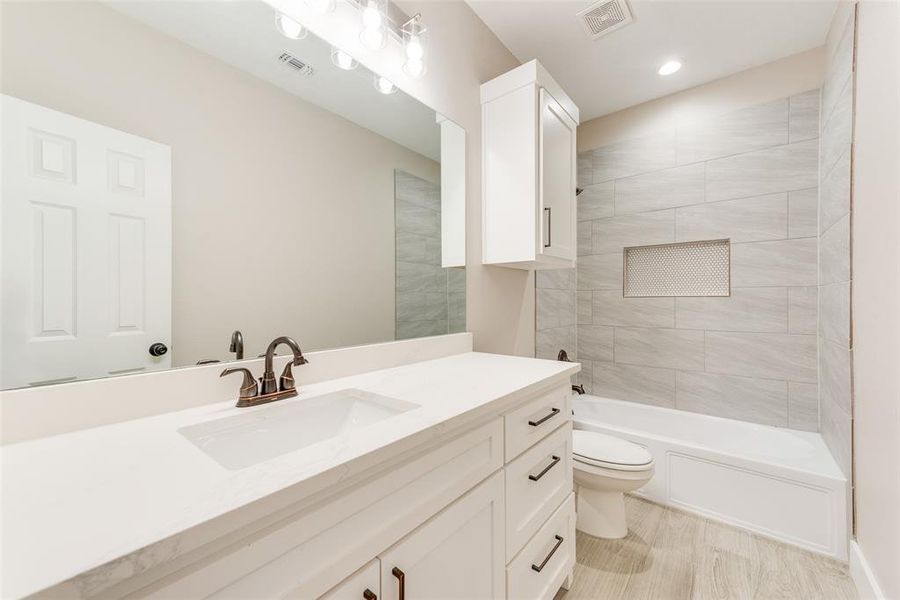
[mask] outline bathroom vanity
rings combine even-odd
[[[571,578],[575,554],[569,379],[577,364],[465,352],[426,361],[303,385],[297,397],[251,408],[236,408],[231,400],[4,446],[4,597],[166,598],[411,598],[448,596],[474,598],[551,598]],[[201,367],[196,370],[215,377],[215,367]],[[57,473],[51,480],[35,474]]]

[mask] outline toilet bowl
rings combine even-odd
[[[576,528],[592,536],[611,539],[624,538],[628,533],[623,493],[639,489],[651,479],[654,471],[653,457],[647,450],[636,444],[609,435],[576,429],[573,433],[573,459],[577,509]]]

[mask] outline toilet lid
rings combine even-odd
[[[634,443],[622,439],[592,431],[577,430],[573,432],[573,452],[575,461],[606,467],[633,470],[637,467],[645,467],[653,463],[653,457],[646,449]]]

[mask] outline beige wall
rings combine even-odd
[[[3,2],[2,21],[2,92],[172,146],[173,150],[174,326],[173,353],[177,364],[192,363],[202,357],[226,357],[231,330],[242,329],[248,354],[261,352],[266,342],[281,333],[296,336],[305,349],[327,348],[394,339],[394,168],[438,181],[438,164],[96,3]]]
[[[853,285],[852,301],[853,311],[854,457],[857,541],[886,598],[900,598],[900,423],[900,243],[900,47],[900,3],[875,0],[862,0],[858,6],[855,133],[854,146],[852,255]]]
[[[706,120],[717,115],[818,88],[822,83],[826,49],[820,47],[737,73],[733,75],[583,123],[578,129],[578,151],[588,150],[626,139],[641,136],[687,123]]]

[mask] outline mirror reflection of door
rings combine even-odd
[[[167,146],[5,95],[1,98],[5,125],[2,130],[2,273],[2,387],[7,388],[86,379],[171,366],[171,352],[153,357],[149,348],[154,344],[169,345],[171,337],[171,152]]]

